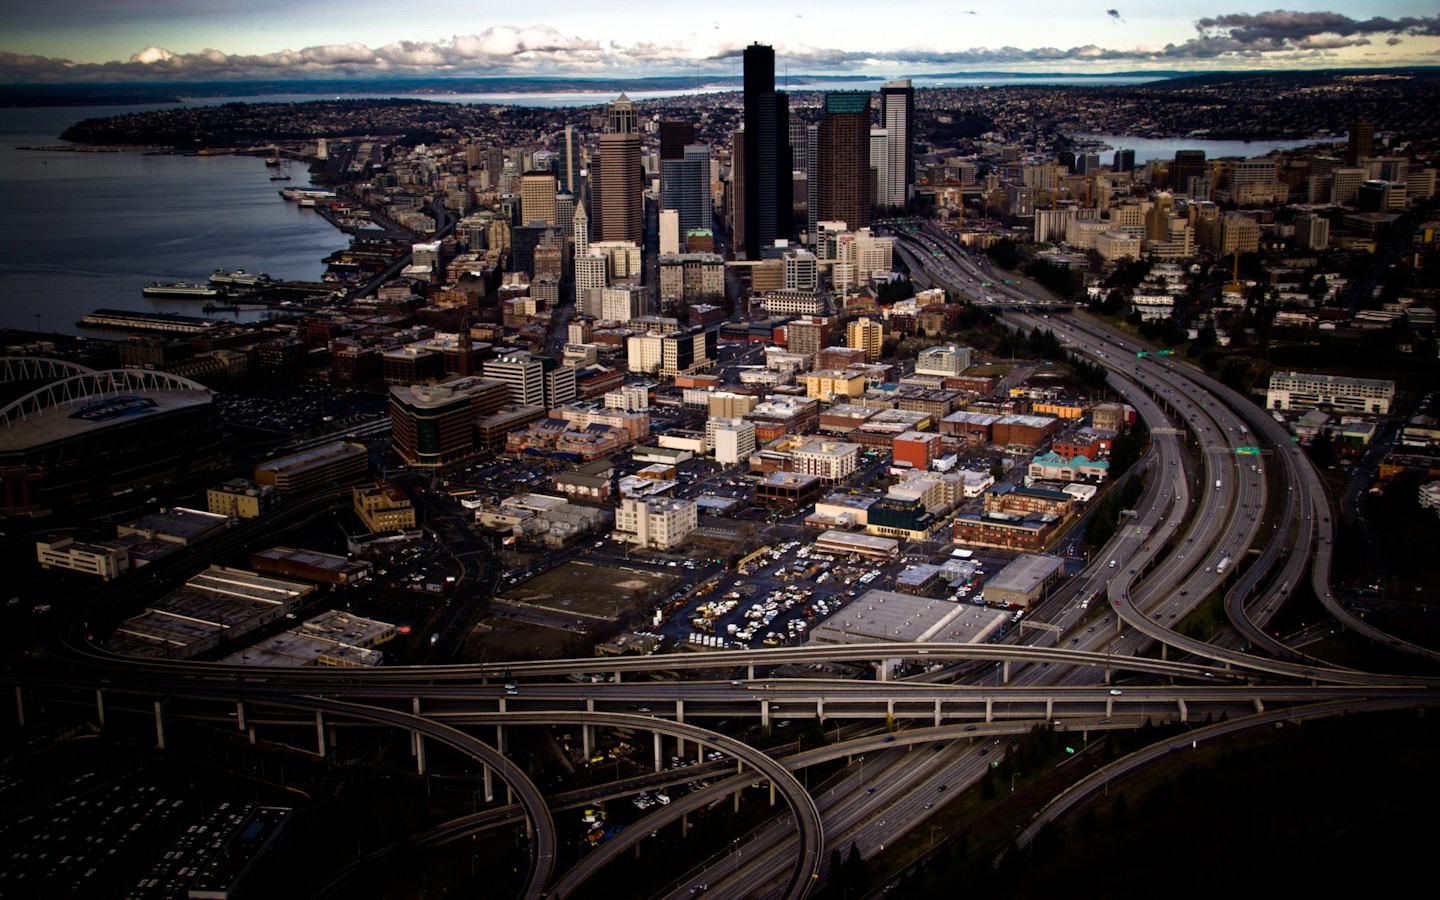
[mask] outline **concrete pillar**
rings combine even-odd
[[[769,804],[773,807],[776,803],[776,789],[773,779],[768,782],[769,788]]]
[[[934,702],[934,714],[933,725],[937,728],[941,726],[942,718],[941,708],[942,704],[941,699],[937,698]]]
[[[496,747],[499,752],[503,754],[507,752],[507,739],[505,727],[502,725],[496,725],[497,736]]]
[[[106,720],[104,698],[102,689],[97,687],[95,692],[97,711],[97,720],[99,727],[103,729],[106,724]]]
[[[1168,644],[1161,642],[1161,661],[1168,661]]]
[[[815,716],[817,727],[823,728],[824,722],[824,699],[821,695],[816,702],[816,712]]]
[[[688,818],[688,813],[684,813],[682,816],[682,837],[687,837],[690,829]]]
[[[1263,702],[1260,698],[1256,697],[1253,702],[1257,713],[1263,713],[1265,709]]]
[[[622,673],[620,670],[616,670],[613,674],[613,683],[619,684],[622,683]]]
[[[747,665],[747,680],[752,681],[755,679],[755,667],[753,663]]]
[[[770,725],[770,701],[762,699],[760,702],[761,722],[762,729],[768,729]]]
[[[1188,721],[1188,710],[1186,702],[1183,698],[1177,700],[1178,705],[1180,722],[1184,723]]]
[[[1046,703],[1046,710],[1045,714],[1047,721],[1054,721],[1053,706],[1054,703],[1053,698],[1047,698]]]
[[[163,705],[164,701],[160,700],[155,700],[153,704],[156,732],[156,745],[159,750],[166,750],[164,726]]]
[[[994,703],[993,698],[985,698],[985,722],[989,723],[994,721],[994,712],[993,705]]]
[[[882,661],[876,665],[876,681],[881,682],[888,682],[890,679],[890,669],[887,661]]]
[[[327,754],[326,735],[322,710],[316,710],[314,714],[316,730],[317,744],[317,756],[323,759]]]
[[[894,715],[894,698],[889,698],[886,702],[886,709],[887,721],[893,719]]]
[[[252,724],[247,727],[247,733],[248,743],[253,746],[257,743],[256,731],[255,726]]]
[[[1002,683],[1009,684],[1011,679],[1011,660],[1004,660],[1002,663]]]
[[[1114,703],[1113,698],[1106,698],[1105,717],[1112,717],[1113,713],[1113,705]]]
[[[421,752],[419,745],[421,738],[418,731],[412,730],[410,734],[410,750],[412,757],[417,757]],[[416,696],[412,696],[412,714],[418,717],[421,713],[420,697]]]
[[[415,733],[416,749],[416,753],[415,757],[416,761],[418,775],[425,775],[427,766],[426,761],[425,746],[424,737],[417,732]]]
[[[583,752],[587,765],[592,757],[594,745],[594,727],[589,724],[582,724],[582,744]]]
[[[247,731],[247,708],[244,701],[237,701],[236,706],[237,727],[241,731]]]
[[[663,772],[661,734],[657,731],[653,733],[654,755],[654,771],[657,773]]]
[[[484,798],[487,803],[492,803],[494,798],[493,787],[493,769],[488,765],[482,763],[484,794]]]
[[[25,707],[23,688],[19,685],[16,685],[14,690],[16,705],[18,725],[22,728],[26,726]]]
[[[675,702],[675,714],[677,723],[683,723],[684,719],[684,703],[683,699],[677,698]],[[683,758],[685,755],[685,738],[682,736],[677,736],[676,741],[676,756]]]

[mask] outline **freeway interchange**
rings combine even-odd
[[[1187,722],[1207,714],[1227,721],[1195,730],[1197,744],[1283,719],[1434,705],[1435,680],[1337,668],[1293,653],[1265,630],[1292,590],[1306,581],[1336,621],[1389,648],[1434,659],[1434,652],[1376,629],[1348,611],[1331,594],[1330,575],[1335,528],[1322,481],[1279,424],[1249,400],[1189,367],[1157,356],[1136,357],[1142,345],[1094,320],[997,280],[930,224],[893,231],[915,283],[975,297],[1012,326],[1053,330],[1069,351],[1106,366],[1111,387],[1136,409],[1151,433],[1151,451],[1138,463],[1146,483],[1134,512],[1089,566],[1031,614],[1049,627],[1029,632],[1028,643],[809,646],[655,658],[556,659],[485,665],[400,666],[372,670],[280,669],[121,659],[97,650],[78,627],[60,635],[50,651],[71,667],[10,677],[20,721],[37,695],[94,704],[99,720],[122,711],[154,715],[160,744],[168,718],[235,723],[239,730],[313,728],[321,757],[337,723],[409,732],[418,771],[425,771],[425,742],[436,741],[476,761],[484,770],[487,801],[494,775],[518,801],[438,827],[416,841],[446,841],[507,821],[525,822],[530,859],[523,897],[573,896],[600,868],[663,826],[761,781],[787,811],[657,895],[680,897],[701,882],[716,896],[804,898],[822,880],[829,850],[854,844],[867,856],[925,821],[937,804],[983,776],[990,742],[1043,723],[1081,733],[1133,727],[1155,714]],[[664,749],[695,756],[716,781],[649,814],[565,871],[557,872],[556,797],[549,797],[506,756],[510,728],[578,725],[588,751],[598,727],[651,733],[656,779],[665,779]],[[806,750],[787,745],[772,753],[686,719],[752,721],[767,731],[779,717],[836,726],[836,743]],[[876,663],[875,682],[771,678],[774,666],[821,661]],[[1208,643],[1179,633],[1172,627],[1219,589],[1234,631]],[[930,676],[892,681],[884,676],[901,660],[969,674],[950,684]],[[1056,819],[1093,794],[1098,772],[1056,799],[1041,818]],[[636,680],[659,667],[677,672],[734,668],[734,680]],[[1157,745],[1104,768],[1106,783],[1173,750]],[[809,787],[795,775],[825,761],[862,757],[819,786]],[[1162,685],[1116,688],[1117,673],[1142,675]],[[609,682],[575,684],[565,676],[609,672]],[[338,896],[345,881],[341,872],[321,896]],[[903,750],[922,745],[937,752],[906,755]],[[1140,655],[1158,643],[1161,659]],[[718,750],[726,762],[703,762]]]

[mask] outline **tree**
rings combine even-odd
[[[987,253],[993,264],[1003,269],[1014,270],[1020,261],[1018,250],[1013,240],[1006,238],[996,242],[987,249]]]

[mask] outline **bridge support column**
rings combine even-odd
[[[26,726],[25,708],[25,701],[23,689],[20,685],[16,685],[14,691],[16,706],[18,724],[22,728]]]
[[[97,723],[102,730],[106,724],[106,720],[104,698],[102,689],[96,688],[95,692],[97,712]]]
[[[688,813],[684,813],[682,816],[682,837],[688,837],[690,826],[688,818]],[[637,854],[639,849],[639,843],[636,846]]]
[[[236,706],[236,714],[238,731],[247,731],[247,708],[244,701],[237,701]]]
[[[1047,721],[1054,722],[1053,705],[1053,698],[1047,698],[1046,703],[1046,710],[1045,714]]]
[[[752,681],[755,679],[755,667],[753,663],[747,665],[747,680]]]
[[[776,803],[776,789],[774,781],[770,780],[768,783],[769,787],[769,804],[773,807]]]
[[[816,711],[815,715],[817,726],[823,728],[824,720],[824,697],[818,697],[816,703]]]
[[[770,701],[762,699],[760,703],[761,723],[762,729],[768,729],[770,726]]]
[[[587,765],[592,757],[594,745],[594,726],[589,724],[584,724],[582,727],[582,744],[584,757]]]
[[[1185,699],[1178,699],[1177,701],[1179,712],[1179,718],[1181,723],[1186,723],[1188,720],[1188,708]]]
[[[677,723],[684,723],[684,699],[677,698],[675,702],[675,715]],[[683,758],[685,755],[685,739],[681,736],[677,736],[676,741],[676,756]]]
[[[317,756],[323,760],[327,754],[326,734],[322,710],[316,710],[314,715],[316,731],[317,745]]]
[[[888,682],[890,679],[890,671],[888,662],[882,661],[876,664],[876,681],[881,682]]]
[[[1168,661],[1168,644],[1161,642],[1161,661]]]
[[[1011,680],[1011,661],[1005,660],[1002,664],[1002,684],[1009,684]]]
[[[657,774],[663,771],[662,756],[662,738],[660,732],[653,732],[654,758],[654,770]]]
[[[163,707],[164,709],[164,701],[160,700],[155,700],[153,704],[156,732],[156,747],[162,751],[166,749]]]
[[[887,724],[893,721],[894,717],[894,699],[892,698],[886,700],[886,712]]]
[[[492,803],[494,798],[493,787],[493,769],[487,764],[482,764],[483,774],[483,782],[484,798],[487,803]]]
[[[994,703],[993,699],[987,697],[985,700],[985,722],[989,723],[994,721]]]
[[[416,732],[415,738],[417,751],[415,755],[418,775],[425,775],[427,768],[425,749],[425,738]]]
[[[410,733],[410,750],[412,757],[416,757],[421,751],[419,747],[421,738],[418,731],[412,730]],[[412,714],[418,717],[421,713],[420,697],[416,696],[412,696]]]
[[[504,725],[497,725],[496,730],[497,734],[496,747],[499,752],[503,754],[507,752],[507,734]]]
[[[618,684],[622,683],[622,673],[620,670],[616,670],[613,674],[613,683]]]
[[[942,720],[942,714],[941,710],[942,702],[938,697],[934,702],[934,714],[933,725],[937,728],[941,726]]]
[[[1256,697],[1253,702],[1257,713],[1264,713],[1265,709],[1263,702],[1260,698]]]
[[[1112,717],[1113,713],[1113,707],[1114,703],[1113,698],[1107,698],[1105,709],[1105,717],[1108,718]]]
[[[247,733],[248,743],[253,746],[257,744],[256,729],[254,725],[250,724],[247,729]]]

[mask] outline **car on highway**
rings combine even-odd
[[[1123,694],[1123,691],[1119,689],[1111,689],[1109,692],[1110,695],[1115,696],[1119,696]]]

